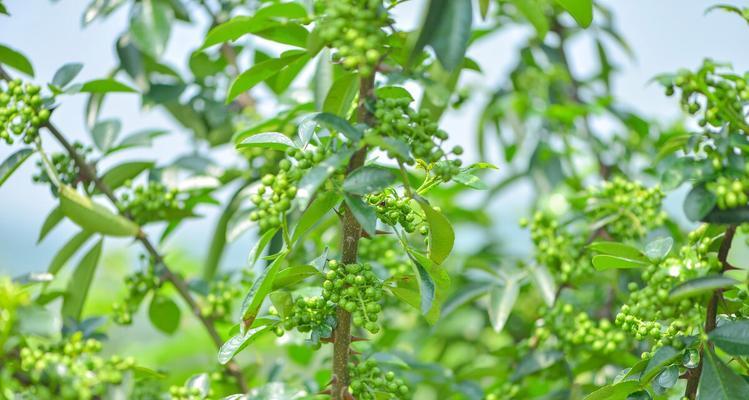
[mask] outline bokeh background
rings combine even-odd
[[[619,68],[612,86],[620,103],[649,117],[668,122],[681,118],[677,102],[664,96],[660,87],[648,82],[655,74],[698,65],[705,56],[719,61],[731,60],[737,71],[749,71],[749,32],[741,19],[723,12],[704,14],[712,2],[700,0],[609,0],[600,2],[613,11],[619,29],[632,48],[636,59],[612,48],[612,60]],[[67,62],[81,62],[85,66],[77,81],[99,78],[108,74],[117,63],[113,43],[127,25],[127,7],[122,8],[105,20],[96,21],[84,29],[81,25],[81,17],[90,0],[10,0],[5,2],[12,18],[0,16],[0,42],[24,53],[33,62],[39,83],[50,81],[57,68]],[[44,271],[53,255],[76,228],[70,223],[61,224],[43,243],[36,244],[39,229],[47,213],[56,202],[45,185],[33,185],[31,177],[36,170],[34,163],[26,163],[0,189],[0,274],[13,276],[32,271]],[[451,135],[451,142],[465,146],[469,162],[474,148],[473,137],[481,107],[488,95],[507,79],[507,72],[516,61],[517,48],[527,36],[535,34],[529,29],[509,28],[487,37],[471,48],[469,54],[483,69],[482,75],[472,72],[464,73],[460,86],[469,87],[474,96],[460,110],[449,110],[441,124]],[[188,221],[165,245],[172,263],[185,270],[197,266],[204,256],[218,210],[214,207],[204,207],[197,210],[207,218]],[[517,227],[518,218],[527,214],[529,190],[521,182],[495,199],[492,210],[498,235],[512,240],[506,249],[521,255],[528,248],[527,233]],[[124,94],[109,95],[100,118],[117,117],[123,121],[123,134],[154,127],[178,131],[183,129],[160,110],[142,110],[138,96]],[[107,254],[96,278],[102,280],[93,296],[100,298],[115,297],[122,287],[121,277],[137,263],[137,247],[125,240],[107,242]],[[200,13],[195,13],[199,27],[176,24],[164,60],[178,68],[184,67],[191,51],[200,45],[208,23]],[[65,96],[52,119],[69,138],[90,143],[83,119],[85,95]],[[126,152],[125,157],[169,161],[192,151],[189,135],[167,135],[157,140],[151,149]],[[568,49],[574,73],[583,77],[593,72],[596,65],[594,42],[581,38],[573,41]],[[128,339],[116,342],[121,351],[135,346],[156,348],[166,343],[146,327],[141,329],[113,329],[111,336],[128,335]],[[255,239],[251,230],[231,244],[223,262],[224,268],[240,268],[246,265],[246,256]],[[402,28],[414,28],[420,23],[423,0],[412,0],[398,7],[397,19]],[[202,334],[193,330],[180,330],[180,340],[169,340],[170,346],[194,346],[192,339],[210,348]],[[457,246],[474,246],[481,243],[469,235],[459,235]],[[231,162],[234,150],[229,146],[218,151],[220,162]],[[150,363],[160,364],[160,353],[166,359],[168,353],[161,349],[152,353]],[[6,146],[0,146],[0,160],[12,151]],[[302,89],[310,70],[295,83]],[[595,121],[604,133],[608,128],[605,120]],[[107,161],[113,164],[121,160],[119,155]],[[667,203],[680,204],[679,199],[670,198]],[[106,302],[94,302],[100,307],[106,307]],[[734,1],[739,7],[749,4]],[[262,110],[271,114],[272,107]],[[672,207],[679,214],[681,207]]]

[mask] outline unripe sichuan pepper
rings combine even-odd
[[[14,137],[21,138],[26,145],[32,143],[37,136],[39,128],[49,120],[50,111],[42,106],[41,87],[28,83],[24,84],[19,78],[7,83],[4,89],[0,83],[0,138],[9,144],[14,143]]]

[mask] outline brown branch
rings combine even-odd
[[[700,360],[697,366],[693,369],[687,371],[687,385],[685,391],[684,397],[693,400],[695,399],[703,366],[704,348],[700,348]],[[719,289],[714,291],[711,297],[706,310],[706,318],[704,326],[705,333],[708,333],[715,329],[716,325],[717,310],[719,300],[722,299],[722,290]],[[730,225],[726,231],[718,253],[718,258],[721,263],[723,271],[730,269],[731,267],[727,259],[736,230],[736,225]]]
[[[202,314],[200,307],[190,293],[186,282],[178,275],[174,274],[164,261],[163,257],[150,240],[145,232],[140,231],[136,239],[142,244],[156,264],[162,266],[162,279],[170,282],[188,305],[192,312],[201,322],[217,349],[222,346],[223,341],[211,320]],[[119,201],[111,188],[100,179],[95,170],[66,138],[55,125],[48,121],[43,125],[63,147],[73,160],[78,168],[81,176],[94,184],[97,189],[102,193],[117,207]],[[226,364],[227,371],[236,379],[238,386],[243,392],[247,392],[249,388],[239,366],[233,362]],[[11,80],[10,76],[0,65],[0,79]],[[132,218],[128,213],[121,214],[132,221]]]
[[[334,378],[332,390],[332,400],[343,400],[351,398],[348,392],[349,378],[348,364],[350,352],[351,336],[351,323],[352,317],[350,313],[339,307],[336,312],[337,318],[337,323],[334,333],[335,339],[333,353],[333,374]],[[354,215],[347,205],[344,205],[344,211],[342,219],[343,230],[342,241],[342,256],[341,260],[344,265],[358,262],[358,242],[362,236],[362,228]],[[359,122],[370,123],[372,117],[365,105],[367,99],[370,95],[374,84],[374,75],[361,78],[357,111],[357,118]],[[347,169],[347,174],[363,165],[367,154],[367,148],[363,147],[355,153],[350,160]]]

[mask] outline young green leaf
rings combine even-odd
[[[426,221],[429,226],[429,241],[428,250],[429,258],[437,264],[441,264],[448,256],[452,250],[455,238],[452,226],[447,218],[440,212],[436,210],[424,200],[419,200],[418,202],[424,212],[426,217]]]
[[[354,143],[362,138],[362,132],[350,124],[344,119],[336,115],[324,112],[316,114],[316,115],[310,119],[327,128],[341,133]]]
[[[62,306],[62,316],[76,320],[80,320],[81,315],[85,301],[88,295],[99,260],[101,254],[102,244],[102,239],[97,244],[92,247],[82,258],[68,283]]]
[[[143,1],[135,5],[135,13],[132,14],[130,22],[130,33],[137,47],[144,52],[157,59],[163,54],[166,49],[171,30],[171,24],[173,17],[173,10],[166,2],[158,0],[141,0]]]
[[[435,324],[441,314],[441,307],[446,298],[450,285],[450,278],[446,269],[442,266],[435,264],[425,255],[413,249],[407,249],[408,255],[412,262],[419,265],[422,269],[426,271],[431,279],[431,283],[434,287],[433,295],[431,295],[431,307],[425,317],[426,321],[431,324]],[[420,281],[420,290],[422,285],[428,292],[432,290]],[[421,305],[425,306],[422,300]],[[421,294],[423,300],[424,294]]]
[[[289,315],[293,308],[293,300],[291,294],[287,291],[275,291],[269,295],[270,298],[273,305],[277,311],[279,316],[283,319],[288,315]]]
[[[663,238],[659,238],[647,244],[645,250],[645,254],[650,260],[655,261],[659,261],[667,256],[671,249],[673,245],[673,239],[670,237],[665,237]]]
[[[709,333],[709,339],[727,353],[736,356],[744,356],[749,355],[749,320],[733,320],[723,322],[715,329]]]
[[[466,52],[471,34],[472,18],[472,1],[464,0],[430,0],[428,7],[428,11],[412,54],[410,58],[414,59],[426,45],[430,45],[434,50],[440,63],[449,71],[456,69],[461,63]]]
[[[259,238],[257,243],[253,247],[250,251],[248,258],[248,264],[250,267],[254,266],[257,261],[260,257],[263,251],[268,244],[278,231],[278,227],[267,231]]]
[[[9,178],[18,167],[36,151],[30,148],[22,148],[17,151],[6,158],[0,165],[0,186]]]
[[[6,65],[32,77],[34,77],[34,70],[32,65],[24,55],[17,51],[1,44],[0,45],[0,64]]]
[[[643,262],[649,262],[648,258],[638,249],[632,246],[623,243],[602,241],[592,243],[588,246],[590,250],[600,253],[613,256]]]
[[[387,99],[391,98],[396,99],[409,99],[410,101],[414,101],[414,99],[410,93],[405,88],[398,86],[382,86],[375,89],[375,96],[378,98]]]
[[[322,112],[330,113],[345,118],[347,117],[350,110],[352,109],[353,101],[359,89],[359,82],[358,75],[351,73],[345,73],[335,80],[330,87],[324,100],[322,108]]]
[[[420,303],[420,309],[423,314],[427,314],[432,308],[435,296],[436,286],[430,275],[423,265],[415,258],[411,256],[412,264],[415,270],[419,285]]]
[[[342,186],[345,192],[357,195],[362,196],[379,191],[392,184],[395,179],[395,175],[391,170],[374,165],[365,165],[351,172],[344,181]]]
[[[149,305],[148,312],[149,319],[155,328],[164,333],[171,335],[175,333],[179,327],[181,311],[175,302],[170,298],[165,296],[156,294],[153,297]]]
[[[249,345],[253,341],[262,334],[270,329],[268,325],[251,329],[245,332],[239,332],[222,345],[218,353],[218,362],[223,365],[227,363],[238,353]]]
[[[277,74],[286,67],[293,62],[306,54],[306,52],[301,50],[291,50],[284,53],[278,58],[267,60],[254,65],[248,70],[244,72],[235,78],[230,87],[225,102],[229,103],[242,93],[246,92],[258,84]]]
[[[342,149],[333,154],[328,158],[306,172],[298,184],[297,196],[295,202],[298,208],[302,210],[306,209],[318,189],[332,174],[348,161],[353,151],[352,149]]]
[[[278,25],[280,23],[267,18],[252,16],[236,16],[225,22],[216,26],[209,31],[200,49],[201,50],[217,44],[235,40],[246,34],[252,34]]]
[[[79,63],[66,63],[56,71],[54,75],[51,83],[56,86],[60,88],[64,88],[68,84],[79,74],[83,67],[83,64]]]
[[[585,397],[584,400],[627,400],[629,394],[642,389],[642,387],[638,380],[628,380],[608,385],[603,387],[593,392]]]
[[[248,293],[243,300],[241,308],[241,313],[243,325],[246,328],[252,325],[263,302],[272,289],[273,283],[282,263],[285,260],[286,252],[278,254],[271,264],[265,268],[261,274],[257,277]]]
[[[240,142],[236,146],[237,149],[261,148],[266,148],[274,150],[284,151],[290,147],[296,147],[289,137],[283,134],[274,132],[268,132],[266,133],[261,133],[250,136]]]
[[[488,310],[490,321],[495,332],[501,332],[519,295],[519,285],[515,280],[507,279],[504,286],[497,286],[490,290]]]
[[[60,208],[56,206],[47,216],[44,221],[37,240],[37,244],[42,242],[41,241],[45,238],[49,232],[61,222],[64,216]]]
[[[717,289],[721,289],[730,287],[738,283],[736,280],[722,275],[711,275],[697,278],[682,283],[672,289],[669,296],[671,300],[680,300],[686,298],[697,296],[712,292]]]
[[[58,252],[54,256],[47,270],[50,274],[55,275],[58,273],[67,262],[92,235],[92,233],[87,231],[81,231],[68,240]]]
[[[91,135],[96,146],[100,150],[105,153],[113,146],[121,130],[122,125],[120,121],[116,119],[109,119],[98,121],[91,130]]]
[[[79,92],[96,93],[108,93],[112,92],[133,93],[137,93],[137,91],[129,86],[110,78],[93,80],[91,80],[83,84],[79,90]]]
[[[683,352],[676,349],[670,346],[665,346],[658,349],[648,363],[639,380],[643,384],[647,384],[658,374],[671,364],[681,358]]]
[[[318,269],[311,265],[304,264],[286,268],[279,271],[273,283],[273,290],[277,290],[283,288],[288,287],[313,276],[319,276],[322,274]]]
[[[736,373],[728,366],[723,363],[711,349],[706,347],[703,356],[703,367],[699,382],[697,396],[697,400],[732,400],[745,399],[749,398],[749,383]]]
[[[593,17],[593,0],[556,0],[576,21],[581,27],[586,28],[591,24]]]
[[[592,258],[592,265],[599,271],[611,269],[622,269],[641,268],[646,266],[650,263],[644,261],[608,255],[597,255]]]
[[[549,28],[549,22],[547,17],[545,14],[543,9],[538,2],[530,0],[513,0],[514,5],[516,6],[518,10],[523,16],[535,29],[539,39],[543,40],[548,32]]]
[[[95,202],[88,197],[79,193],[70,186],[64,185],[59,188],[60,200],[60,207],[64,215],[79,226],[86,230],[110,236],[135,236],[139,233],[140,229],[136,224],[118,215],[113,213],[105,207]]]
[[[318,223],[323,220],[328,213],[339,203],[341,199],[339,194],[334,192],[328,192],[319,194],[302,214],[297,223],[292,234],[292,243],[296,243],[298,240]]]
[[[112,189],[118,188],[127,182],[127,181],[135,178],[143,172],[154,167],[155,163],[151,161],[132,161],[116,165],[103,174],[101,178],[102,182],[107,186]]]

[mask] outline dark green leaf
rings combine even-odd
[[[0,187],[7,180],[20,165],[34,153],[34,150],[30,148],[22,148],[17,151],[6,158],[0,165]]]
[[[379,191],[392,184],[395,179],[395,174],[390,170],[374,165],[365,165],[353,171],[346,177],[342,186],[345,192],[357,195],[362,196]]]
[[[691,220],[696,222],[701,220],[715,207],[717,200],[715,194],[708,190],[703,185],[693,187],[686,197],[684,204],[684,210],[687,217]]]
[[[714,330],[709,333],[709,339],[727,353],[736,356],[744,356],[749,355],[749,320],[734,320],[732,321],[726,321],[721,324]]]
[[[273,288],[273,283],[282,263],[285,260],[286,252],[278,254],[271,264],[265,268],[261,274],[257,277],[248,293],[242,302],[241,311],[243,326],[247,327],[251,326],[256,317],[259,310],[264,300]]]
[[[706,348],[703,357],[703,366],[698,387],[697,400],[732,400],[745,399],[749,398],[749,383],[736,373],[728,366],[723,363],[711,349]]]
[[[712,275],[698,278],[687,281],[677,286],[670,291],[670,300],[677,300],[702,295],[713,291],[717,289],[727,288],[739,283],[736,281],[728,277],[720,275]]]
[[[328,113],[334,114],[344,118],[347,117],[349,112],[352,108],[354,99],[359,89],[359,82],[358,75],[353,73],[345,73],[336,79],[331,85],[323,102],[322,111]]]
[[[441,64],[449,71],[456,69],[461,63],[467,49],[471,33],[472,17],[472,0],[430,0],[427,13],[415,46],[412,58],[416,57],[426,45],[430,45],[434,50]]]
[[[262,326],[257,328],[251,329],[244,333],[241,332],[235,335],[222,345],[218,353],[218,362],[223,365],[227,363],[237,354],[263,333],[271,328],[268,326]]]
[[[362,132],[358,129],[354,127],[341,117],[333,114],[323,112],[316,115],[310,119],[327,128],[341,133],[353,142],[357,141],[362,137]]]
[[[657,375],[667,367],[682,357],[682,352],[677,350],[670,346],[665,346],[658,349],[648,363],[639,380],[643,384],[647,384]]]
[[[100,258],[102,246],[102,239],[97,244],[90,249],[82,258],[68,283],[62,306],[62,316],[76,320],[80,320],[81,314]]]
[[[371,236],[376,235],[376,228],[377,216],[375,210],[367,204],[358,196],[348,194],[344,192],[344,198],[346,203],[358,222],[364,230],[366,232]]]
[[[148,315],[151,322],[159,331],[170,335],[175,333],[179,326],[181,313],[179,308],[175,302],[170,298],[162,295],[155,294],[152,299],[149,306]]]
[[[135,6],[135,11],[132,15],[130,23],[130,31],[134,42],[142,51],[157,59],[165,52],[171,30],[171,22],[173,18],[173,11],[169,5],[159,0],[144,0]]]
[[[15,69],[32,77],[34,76],[34,70],[32,65],[24,55],[15,50],[0,44],[0,64],[3,64]]]
[[[294,229],[292,236],[292,243],[295,243],[314,226],[323,220],[328,213],[340,202],[340,194],[333,192],[329,192],[325,193],[322,193],[315,198],[307,209],[303,213],[299,219]]]
[[[59,68],[55,73],[52,80],[52,84],[57,86],[63,88],[74,79],[83,68],[83,64],[79,63],[68,63]]]
[[[412,263],[419,283],[420,303],[420,307],[422,314],[427,314],[432,308],[435,296],[436,289],[435,284],[425,267],[415,258],[411,256]]]

